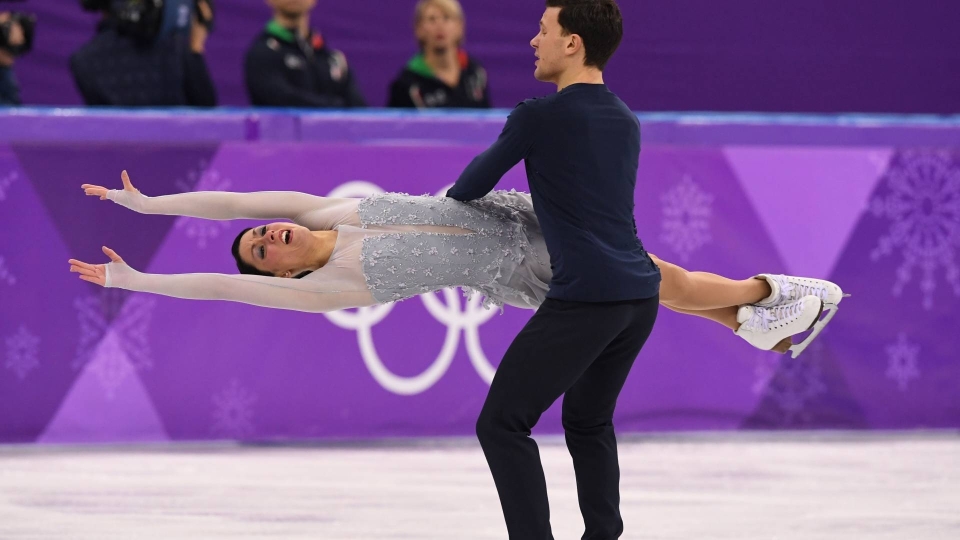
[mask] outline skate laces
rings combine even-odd
[[[802,301],[798,301],[792,303],[774,307],[772,308],[754,307],[754,311],[749,320],[745,323],[748,327],[760,330],[766,332],[770,330],[771,323],[792,321],[802,313],[804,305]]]
[[[777,275],[772,277],[780,287],[779,302],[792,301],[807,296],[816,296],[823,300],[827,300],[828,292],[826,287],[815,282],[811,283],[806,283],[802,280],[792,281],[783,275]]]
[[[779,292],[777,300],[773,303],[775,304],[790,300],[792,299],[795,286],[783,275],[776,275],[771,277],[777,284],[779,288]]]
[[[819,297],[822,300],[826,300],[828,295],[827,289],[824,286],[812,285],[800,283],[798,286],[802,296],[806,296],[810,295]]]

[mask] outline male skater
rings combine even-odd
[[[550,255],[553,274],[548,297],[505,353],[478,419],[477,433],[497,487],[511,540],[552,540],[545,480],[536,442],[528,436],[543,412],[563,394],[562,420],[577,479],[579,502],[585,525],[584,540],[615,539],[624,532],[619,509],[619,469],[613,419],[616,402],[632,364],[652,330],[657,314],[660,273],[638,240],[633,210],[640,144],[639,122],[629,108],[604,85],[602,71],[622,39],[622,18],[615,0],[547,0],[538,35],[531,42],[537,57],[535,78],[557,85],[557,94],[525,101],[512,111],[498,140],[470,164],[446,195],[465,202],[487,195],[506,172],[523,159],[533,200]]]

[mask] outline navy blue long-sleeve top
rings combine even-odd
[[[640,146],[640,129],[638,119],[618,97],[602,84],[574,84],[548,97],[524,101],[512,111],[498,140],[469,164],[446,196],[462,201],[474,200],[489,193],[507,171],[523,159],[534,205],[550,255],[553,274],[548,297],[566,301],[605,302],[651,298],[659,293],[660,271],[647,254],[638,236],[634,216],[634,201]]]

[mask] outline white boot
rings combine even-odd
[[[755,304],[761,307],[772,307],[782,304],[793,302],[809,295],[817,296],[827,305],[838,305],[844,296],[841,287],[829,281],[817,279],[782,275],[761,274],[756,277],[765,280],[769,285],[772,291],[771,295]]]
[[[764,307],[753,305],[746,305],[739,308],[737,315],[737,321],[741,325],[735,333],[757,348],[765,350],[770,350],[782,340],[789,337],[809,330],[819,318],[824,304],[819,296],[808,295],[796,301],[773,307]]]

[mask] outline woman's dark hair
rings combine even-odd
[[[242,274],[268,276],[269,277],[277,277],[270,273],[262,271],[242,260],[239,251],[240,241],[244,234],[253,229],[251,228],[246,228],[240,232],[234,241],[231,248],[231,252],[235,260],[238,270]],[[310,270],[294,276],[294,279],[300,279],[310,274]]]
[[[623,38],[623,25],[621,12],[615,0],[546,0],[546,7],[561,7],[558,20],[566,35],[577,34],[582,38],[585,50],[585,65],[597,67],[602,72]]]

